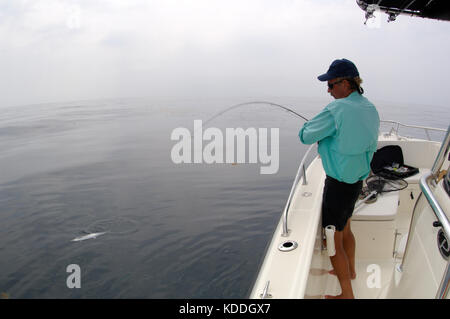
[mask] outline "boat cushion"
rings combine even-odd
[[[367,221],[385,221],[394,220],[396,215],[399,202],[399,191],[392,192],[384,193],[377,195],[377,199],[375,202],[368,204],[364,203],[355,209],[353,213],[352,220]]]

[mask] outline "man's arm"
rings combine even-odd
[[[336,126],[334,118],[330,112],[326,109],[325,109],[312,119],[304,124],[302,128],[299,133],[299,137],[302,143],[307,144],[312,144],[321,140],[329,136],[333,136],[336,132]]]

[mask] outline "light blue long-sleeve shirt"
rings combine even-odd
[[[305,123],[299,133],[299,136],[302,143],[307,144],[319,143],[318,151],[321,156],[323,166],[326,174],[342,182],[349,183],[354,183],[367,177],[370,171],[370,163],[377,146],[379,126],[380,122],[378,113],[374,105],[366,98],[357,92],[353,92],[346,98],[337,99],[329,104],[316,116],[311,120]]]

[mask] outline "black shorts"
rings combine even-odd
[[[322,227],[325,227],[329,225],[334,225],[337,231],[343,231],[348,219],[352,216],[355,205],[362,188],[362,181],[359,181],[353,184],[348,184],[327,176],[325,182],[323,193],[322,212]]]

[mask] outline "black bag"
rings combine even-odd
[[[397,179],[402,179],[416,174],[419,172],[419,168],[412,167],[404,164],[404,160],[402,150],[400,146],[396,145],[389,145],[379,149],[375,152],[372,160],[370,165],[373,173],[377,175],[385,178],[394,180]]]

